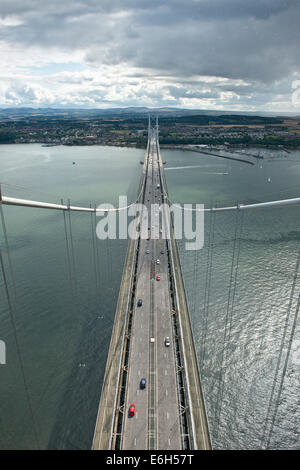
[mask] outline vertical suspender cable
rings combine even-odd
[[[299,294],[295,311],[293,323],[287,350],[284,364],[282,372],[281,377],[279,388],[275,402],[275,410],[273,415],[272,418],[271,426],[269,432],[267,443],[267,448],[269,447],[272,434],[278,410],[280,397],[282,392],[283,385],[286,374],[289,359],[295,331],[297,323],[299,313],[300,301],[300,294]]]
[[[204,311],[204,323],[205,321],[204,330],[204,335],[202,338],[202,348],[201,369],[204,362],[206,350],[206,344],[208,321],[209,303],[211,282],[212,268],[213,251],[214,239],[214,233],[216,213],[211,211],[210,216],[209,241],[209,244],[207,260],[207,264],[206,283],[205,288]]]
[[[6,249],[9,267],[12,278],[12,282],[14,280],[13,271],[12,261],[11,258],[10,253],[8,240],[7,233],[6,225],[4,215],[2,204],[0,202],[0,207],[1,219]],[[14,281],[13,283],[13,287],[14,291],[15,299],[17,299],[16,291],[16,287]],[[1,199],[1,185],[0,187],[0,201]]]
[[[99,284],[98,273],[96,255],[96,248],[95,244],[96,244],[95,236],[94,219],[93,213],[92,211],[90,215],[91,217],[91,230],[92,248],[93,264],[95,279],[95,283],[96,297],[94,298],[97,298],[99,289]]]
[[[63,215],[64,224],[65,236],[66,243],[67,259],[68,272],[69,276],[70,284],[71,289],[72,297],[74,297],[75,291],[74,292],[73,280],[71,263],[70,254],[69,242],[68,237],[67,224],[65,212],[64,210],[62,211]],[[61,202],[63,205],[63,200]]]
[[[281,361],[282,361],[283,351],[286,339],[288,328],[290,321],[290,316],[298,278],[299,274],[300,260],[300,242],[299,245],[298,254],[295,267],[294,276],[287,313],[285,321],[284,329],[281,342],[280,350],[277,361],[273,384],[270,396],[268,408],[266,417],[262,439],[261,447],[265,449],[265,442],[268,449],[274,425],[279,403],[279,399],[281,394],[283,383],[285,376],[290,353],[291,345],[295,329],[299,311],[299,297],[297,304],[291,333],[289,343],[288,351],[287,351],[284,365],[281,378],[279,389],[277,395],[277,399],[275,402],[275,409],[269,430],[268,437],[266,437],[266,432],[270,415],[272,410],[273,402],[277,380],[278,378]]]
[[[76,270],[75,255],[74,248],[73,235],[71,217],[71,211],[69,208],[68,213],[69,226],[70,238],[71,255],[72,265],[72,270],[74,274],[74,285],[75,293],[77,296],[77,275]],[[70,208],[70,199],[68,199],[68,205]]]
[[[98,274],[99,282],[99,298],[101,302],[101,272],[99,262],[99,247],[98,249],[99,244],[97,236],[96,226],[97,228],[96,217],[96,210],[95,211],[93,215],[94,220],[95,238],[95,243],[96,261],[96,265]],[[96,208],[95,206],[95,210]]]
[[[224,389],[224,385],[226,373],[225,365],[226,367],[228,356],[228,350],[230,343],[232,321],[235,295],[237,280],[237,275],[239,262],[240,246],[242,229],[243,213],[240,215],[240,211],[237,211],[236,216],[233,248],[231,268],[230,278],[227,302],[224,333],[222,348],[222,357],[220,369],[219,380],[215,413],[214,427],[216,428],[216,436],[218,432],[221,413]]]
[[[198,250],[195,257],[197,258],[194,261],[193,280],[193,289],[192,294],[193,292],[193,298],[192,296],[193,301],[192,306],[194,316],[195,314],[196,306],[197,302],[195,301],[197,300],[196,298],[198,275],[198,269],[199,255],[199,251],[201,250]]]
[[[37,424],[35,418],[29,389],[26,378],[24,363],[23,362],[21,348],[19,342],[16,325],[14,312],[11,297],[9,291],[8,285],[2,253],[0,248],[0,261],[3,279],[4,281],[5,289],[7,300],[10,318],[13,330],[13,331],[20,368],[27,401],[33,428],[33,432],[36,443],[38,450],[40,450],[39,435],[37,428]],[[14,285],[14,275],[12,271],[11,276],[12,276]]]

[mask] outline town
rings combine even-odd
[[[16,114],[0,111],[0,143],[4,144],[11,143],[19,144],[30,143],[40,143],[47,146],[58,145],[102,145],[145,148],[147,143],[147,114],[133,111],[126,113],[119,111],[95,112],[58,111],[46,112],[34,110]],[[294,149],[300,148],[300,118],[294,117],[269,117],[249,115],[229,114],[198,114],[181,113],[182,115],[170,112],[159,115],[160,129],[160,142],[162,148],[172,148],[176,146],[204,146],[216,148],[224,146],[239,147],[257,147],[275,149],[279,147]]]

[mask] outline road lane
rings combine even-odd
[[[159,449],[181,449],[181,442],[175,359],[172,337],[172,327],[169,284],[169,273],[166,241],[162,239],[160,234],[161,220],[164,214],[160,215],[158,207],[153,210],[154,220],[150,220],[152,208],[161,201],[160,179],[155,137],[151,137],[144,203],[148,210],[149,219],[141,214],[140,230],[150,234],[151,240],[140,240],[140,251],[137,268],[136,295],[135,306],[138,299],[142,299],[143,303],[142,307],[135,307],[133,320],[126,397],[126,407],[123,428],[123,449],[135,449],[140,450],[149,448],[149,432],[154,433],[154,440],[151,445]],[[134,417],[128,417],[128,411],[131,403],[135,403],[136,411]],[[151,367],[155,371],[151,376],[154,388],[154,394],[148,389]],[[140,390],[139,386],[141,378],[146,378],[146,389]],[[171,339],[170,346],[166,348],[164,341],[167,336]],[[151,410],[151,404],[154,399],[155,409]],[[159,273],[161,280],[155,280]],[[149,353],[153,347],[154,356]],[[155,343],[150,342],[153,335]],[[154,413],[153,419],[148,418]],[[160,265],[155,262],[160,259]]]

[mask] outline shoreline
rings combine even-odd
[[[122,145],[114,143],[106,143],[102,144],[98,143],[90,143],[74,144],[55,143],[35,142],[0,142],[0,146],[5,145],[27,145],[34,144],[42,146],[40,147],[48,148],[61,146],[68,147],[88,147],[92,146],[125,148],[134,149],[145,149],[145,147],[137,145]],[[248,149],[253,148],[277,151],[282,151],[286,153],[290,153],[292,151],[300,150],[300,145],[295,147],[293,146],[287,148],[281,144],[277,146],[273,146],[261,145],[254,143],[248,146],[238,144],[234,145],[234,144],[227,147],[221,148],[217,148],[215,144],[205,146],[202,150],[215,151],[225,151],[230,152],[239,149]],[[201,148],[195,150],[195,146],[196,147],[203,144],[185,144],[183,145],[179,144],[161,144],[161,149],[169,150],[196,151],[199,153],[203,153]],[[194,147],[189,148],[184,145],[192,145]]]

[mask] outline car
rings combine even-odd
[[[146,250],[146,254],[149,254],[151,252],[148,250]]]
[[[142,378],[140,382],[140,388],[143,389],[146,387],[146,379],[144,378]]]
[[[162,250],[159,252],[163,255],[164,254],[164,250]]]
[[[134,416],[135,414],[135,405],[136,404],[132,403],[129,408],[129,416]]]
[[[160,275],[157,275],[156,278],[157,281],[160,281],[161,278]]]
[[[149,237],[148,235],[147,240],[150,240],[150,236]]]
[[[159,265],[160,264],[160,260],[158,259],[157,258],[156,264]]]
[[[166,347],[169,347],[170,345],[170,338],[169,337],[165,337],[164,343]]]
[[[142,299],[138,299],[137,305],[138,307],[142,306]]]

